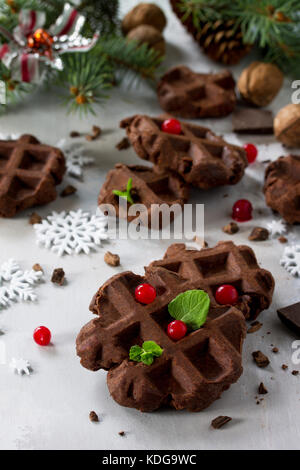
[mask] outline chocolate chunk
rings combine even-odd
[[[181,176],[186,182],[202,189],[208,189],[219,186],[238,183],[241,179],[248,164],[245,150],[241,147],[230,144],[215,134],[208,128],[185,122],[181,122],[181,135],[176,135],[161,131],[162,123],[171,116],[161,116],[155,119],[145,115],[136,115],[122,120],[120,126],[126,129],[128,137],[139,157],[153,163],[158,170],[173,171]]]
[[[157,229],[162,228],[164,222],[160,212],[160,208],[163,203],[169,205],[178,204],[182,207],[187,200],[189,195],[189,188],[180,177],[172,173],[156,173],[151,168],[143,166],[127,166],[120,163],[115,165],[115,168],[109,172],[99,194],[98,203],[101,208],[101,204],[110,204],[114,206],[116,213],[119,218],[127,218],[130,222],[134,220],[138,223]],[[114,190],[126,191],[127,183],[132,178],[132,186],[131,195],[135,203],[141,204],[145,207],[145,211],[140,211],[138,214],[128,215],[128,204],[120,205],[120,198],[114,194]],[[171,210],[171,222],[174,217],[174,212]]]
[[[54,269],[51,280],[51,282],[55,283],[61,286],[64,284],[65,278],[65,273],[63,269],[61,268],[57,268],[55,269]]]
[[[273,134],[273,115],[271,111],[253,108],[240,107],[235,110],[233,114],[233,131],[239,134],[243,134],[264,135]]]
[[[252,353],[253,358],[259,368],[264,368],[268,366],[270,362],[267,356],[265,355],[260,351],[256,351]]]
[[[232,418],[227,416],[219,416],[212,420],[211,425],[214,429],[219,429],[226,424],[232,420]]]
[[[281,157],[266,167],[264,190],[266,204],[283,217],[288,224],[300,223],[300,156],[290,155],[289,156]]]
[[[42,221],[42,217],[38,214],[34,212],[34,213],[31,214],[29,220],[29,224],[33,225],[38,224],[40,224]]]
[[[281,235],[278,239],[279,242],[283,244],[287,243],[288,241],[286,237],[282,236]]]
[[[30,135],[23,135],[18,140],[12,141],[0,140],[0,217],[12,217],[21,211],[37,205],[43,205],[55,200],[57,196],[56,185],[60,184],[66,169],[64,156],[60,150],[54,147],[43,145],[34,137]]]
[[[89,414],[89,418],[91,422],[99,422],[99,418],[96,412],[95,411],[91,411]]]
[[[119,151],[128,149],[130,147],[130,143],[128,138],[126,137],[124,137],[116,146],[116,147]]]
[[[217,279],[222,279],[222,284],[230,284],[232,281],[232,275],[236,276],[240,279],[239,298],[236,307],[242,311],[246,319],[254,320],[259,314],[263,310],[269,307],[271,303],[274,287],[274,280],[270,272],[260,268],[258,264],[253,251],[250,247],[244,246],[237,246],[231,241],[226,242],[220,242],[214,247],[201,250],[188,250],[184,244],[174,244],[170,246],[165,254],[164,259],[152,262],[150,266],[159,266],[174,272],[187,279],[201,279],[206,291],[211,292],[213,296],[218,285]]]
[[[238,232],[239,231],[239,227],[237,223],[233,222],[230,222],[230,223],[224,226],[222,230],[226,233],[229,234],[234,234]]]
[[[249,334],[256,332],[261,329],[261,327],[264,325],[258,321],[256,321],[252,323],[250,328],[247,331],[248,335]]]
[[[299,371],[297,370],[293,370],[292,373],[292,375],[297,376],[299,373]]]
[[[124,437],[125,436],[125,432],[124,431],[120,431],[118,434],[120,435],[118,436]]]
[[[80,133],[77,131],[71,131],[69,135],[70,135],[71,138],[75,138],[80,137]]]
[[[279,351],[280,350],[276,347],[273,347],[272,350],[273,353],[278,353]]]
[[[166,112],[185,118],[200,118],[219,117],[226,116],[232,112],[236,104],[235,83],[231,72],[226,70],[218,73],[212,74],[195,73],[187,67],[181,65],[172,68],[163,75],[158,84],[157,91],[159,101],[161,106]]]
[[[191,289],[207,289],[204,280],[191,275],[187,280],[176,273],[162,268],[148,267],[144,277],[128,271],[114,276],[101,287],[94,297],[90,306],[91,311],[98,316],[83,327],[77,338],[77,352],[84,367],[94,371],[102,368],[108,370],[107,379],[108,388],[112,396],[120,405],[135,408],[147,412],[168,405],[176,409],[187,409],[191,411],[200,411],[220,397],[224,389],[237,380],[242,372],[242,345],[246,330],[245,321],[241,312],[233,306],[220,306],[216,304],[213,294],[209,291],[211,303],[207,321],[201,328],[190,333],[181,341],[174,342],[167,335],[166,327],[172,319],[168,313],[168,305],[178,294]],[[141,345],[146,340],[155,340],[163,349],[163,354],[149,366],[129,360],[129,351],[132,345]],[[155,300],[146,306],[136,302],[134,294],[136,287],[143,283],[148,283],[155,288],[157,295]],[[215,264],[210,267],[214,272]]]
[[[69,185],[64,188],[64,190],[60,193],[61,197],[66,197],[74,194],[78,191],[77,190],[74,186],[70,185]]]
[[[258,388],[258,393],[262,395],[265,394],[269,393],[268,392],[268,391],[263,383],[264,382],[261,382]]]
[[[255,227],[252,231],[248,238],[251,241],[264,241],[268,239],[269,237],[269,232],[266,228],[260,227]]]
[[[106,252],[104,256],[104,260],[107,264],[111,266],[115,266],[115,267],[120,265],[120,259],[119,255],[115,254],[112,254],[113,253],[109,252],[110,251]]]
[[[284,370],[288,369],[288,365],[284,364],[281,364],[283,365],[281,366],[283,370]]]
[[[33,265],[32,269],[37,272],[40,271],[44,272],[43,271],[43,270],[41,266],[39,266],[41,265],[37,263]]]
[[[296,303],[281,309],[277,310],[278,315],[281,321],[291,330],[299,336],[300,336],[300,302]]]
[[[92,128],[92,133],[87,135],[86,136],[86,140],[91,141],[95,140],[96,139],[101,136],[102,131],[100,127],[94,125]]]

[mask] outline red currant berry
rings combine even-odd
[[[235,287],[231,285],[221,285],[217,290],[215,294],[215,298],[217,302],[218,303],[222,305],[233,305],[237,303],[238,299],[238,293]]]
[[[232,218],[238,222],[244,222],[248,221],[252,219],[252,212],[253,208],[251,202],[245,199],[240,199],[234,204],[232,212]]]
[[[161,129],[162,131],[170,134],[174,134],[178,135],[181,134],[181,124],[178,120],[174,119],[166,119],[162,124]]]
[[[181,339],[186,335],[187,331],[187,327],[185,323],[180,320],[174,320],[168,325],[167,332],[168,335],[172,340],[176,341]]]
[[[244,145],[244,148],[247,154],[247,157],[249,164],[254,163],[257,157],[258,153],[257,147],[254,145],[250,143],[248,143]]]
[[[34,331],[33,335],[34,341],[38,344],[42,346],[46,346],[50,343],[51,337],[51,333],[49,329],[47,327],[43,326],[38,326]]]
[[[149,304],[153,302],[155,300],[156,296],[156,292],[155,288],[151,285],[147,283],[143,283],[136,287],[135,292],[135,297],[138,302],[145,304]]]

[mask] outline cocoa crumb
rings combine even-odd
[[[111,254],[113,253],[109,252],[110,251],[106,252],[104,256],[104,260],[108,265],[113,266],[119,266],[120,264],[120,259],[119,255],[115,254]]]
[[[258,367],[263,368],[264,368],[268,366],[270,362],[267,356],[265,355],[260,351],[256,351],[252,353],[253,358]]]
[[[283,236],[280,236],[278,239],[279,242],[283,244],[288,242],[287,238]]]
[[[43,270],[41,266],[39,266],[41,265],[37,263],[33,265],[32,269],[37,272],[40,271],[44,272],[43,271]]]
[[[250,328],[248,329],[247,333],[250,334],[255,332],[259,330],[260,330],[260,328],[264,325],[258,321],[256,321],[252,323]]]
[[[29,224],[33,225],[36,224],[40,224],[42,221],[42,217],[38,214],[35,212],[31,214],[29,220]]]
[[[61,197],[66,197],[76,193],[77,191],[77,190],[74,186],[70,185],[69,185],[64,188],[64,190],[60,193]]]
[[[96,412],[95,411],[91,411],[89,414],[89,418],[91,422],[99,422],[99,418]]]
[[[299,372],[298,370],[294,370],[290,373],[292,373],[292,375],[296,376],[300,373]]]
[[[124,137],[116,146],[116,147],[119,151],[127,149],[130,147],[130,143],[127,137]]]
[[[224,233],[230,234],[234,234],[238,232],[239,230],[239,225],[234,222],[230,222],[229,224],[225,225],[222,229]]]
[[[57,268],[55,269],[54,269],[51,280],[52,283],[55,283],[61,286],[64,284],[65,278],[65,273],[63,269],[61,268]]]
[[[283,370],[284,370],[288,369],[288,365],[284,364],[281,364],[283,365],[281,366]]]
[[[276,347],[273,347],[272,352],[274,353],[278,353],[279,351],[280,350]]]
[[[121,431],[117,434],[120,434],[118,435],[122,437],[125,436],[125,432],[123,431]]]
[[[69,135],[71,139],[72,138],[75,138],[80,137],[80,133],[77,131],[71,131]]]
[[[266,228],[260,227],[255,227],[252,231],[248,238],[251,241],[264,241],[268,239],[269,237],[269,232]]]
[[[211,425],[214,429],[219,429],[224,425],[231,421],[232,419],[231,417],[225,416],[219,416],[212,420]]]
[[[258,388],[258,393],[261,395],[267,394],[268,392],[268,391],[263,383],[264,382],[261,382]]]
[[[99,137],[101,136],[102,131],[100,127],[95,125],[93,125],[92,129],[92,133],[85,136],[86,140],[91,141],[95,140]]]

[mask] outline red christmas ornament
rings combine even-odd
[[[215,298],[217,302],[218,303],[222,305],[233,305],[237,303],[238,299],[238,293],[235,287],[231,285],[221,285],[217,290],[215,294]]]
[[[180,320],[174,320],[168,325],[167,332],[168,335],[172,340],[177,341],[181,339],[186,335],[187,331],[187,327],[185,323]]]
[[[45,30],[41,28],[39,28],[32,34],[28,36],[27,41],[27,47],[38,53],[41,55],[46,55],[51,58],[52,58],[52,53],[53,37]]]
[[[178,120],[174,119],[167,119],[162,123],[161,130],[164,132],[171,134],[180,135],[181,133],[181,124]]]
[[[139,302],[143,304],[148,304],[152,303],[155,299],[157,294],[155,288],[151,285],[147,283],[143,283],[136,287],[135,292],[135,299]]]
[[[257,157],[258,153],[257,147],[254,144],[250,143],[246,143],[244,146],[244,148],[247,154],[247,157],[249,164],[254,163]]]
[[[234,204],[232,212],[232,218],[238,222],[244,222],[248,221],[252,219],[252,212],[253,208],[251,202],[245,199],[240,199]]]
[[[47,327],[43,326],[38,326],[34,331],[33,336],[34,340],[37,344],[42,346],[46,346],[50,343],[51,339],[51,333],[49,329]]]

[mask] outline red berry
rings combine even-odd
[[[247,157],[248,161],[250,164],[255,162],[256,159],[258,154],[258,151],[256,146],[250,143],[248,143],[244,145],[244,148],[247,154]]]
[[[50,343],[51,337],[51,333],[49,329],[47,327],[43,326],[38,326],[34,331],[33,335],[34,341],[38,344],[42,346],[46,346]]]
[[[243,222],[248,221],[252,219],[252,212],[253,208],[251,202],[245,199],[240,199],[234,204],[232,212],[232,218],[238,222]]]
[[[155,288],[151,285],[147,283],[143,283],[136,287],[135,292],[135,297],[138,302],[145,304],[149,304],[153,302],[155,300],[156,296],[156,292]]]
[[[162,131],[170,134],[174,134],[178,135],[181,134],[181,124],[178,120],[174,119],[166,119],[162,124],[161,129]]]
[[[168,335],[172,340],[176,341],[181,339],[186,335],[187,331],[187,327],[185,323],[180,320],[173,320],[168,326],[167,331]]]
[[[215,298],[217,302],[218,303],[222,305],[233,305],[237,303],[238,299],[238,293],[235,287],[231,285],[221,285],[217,290],[215,294]]]

